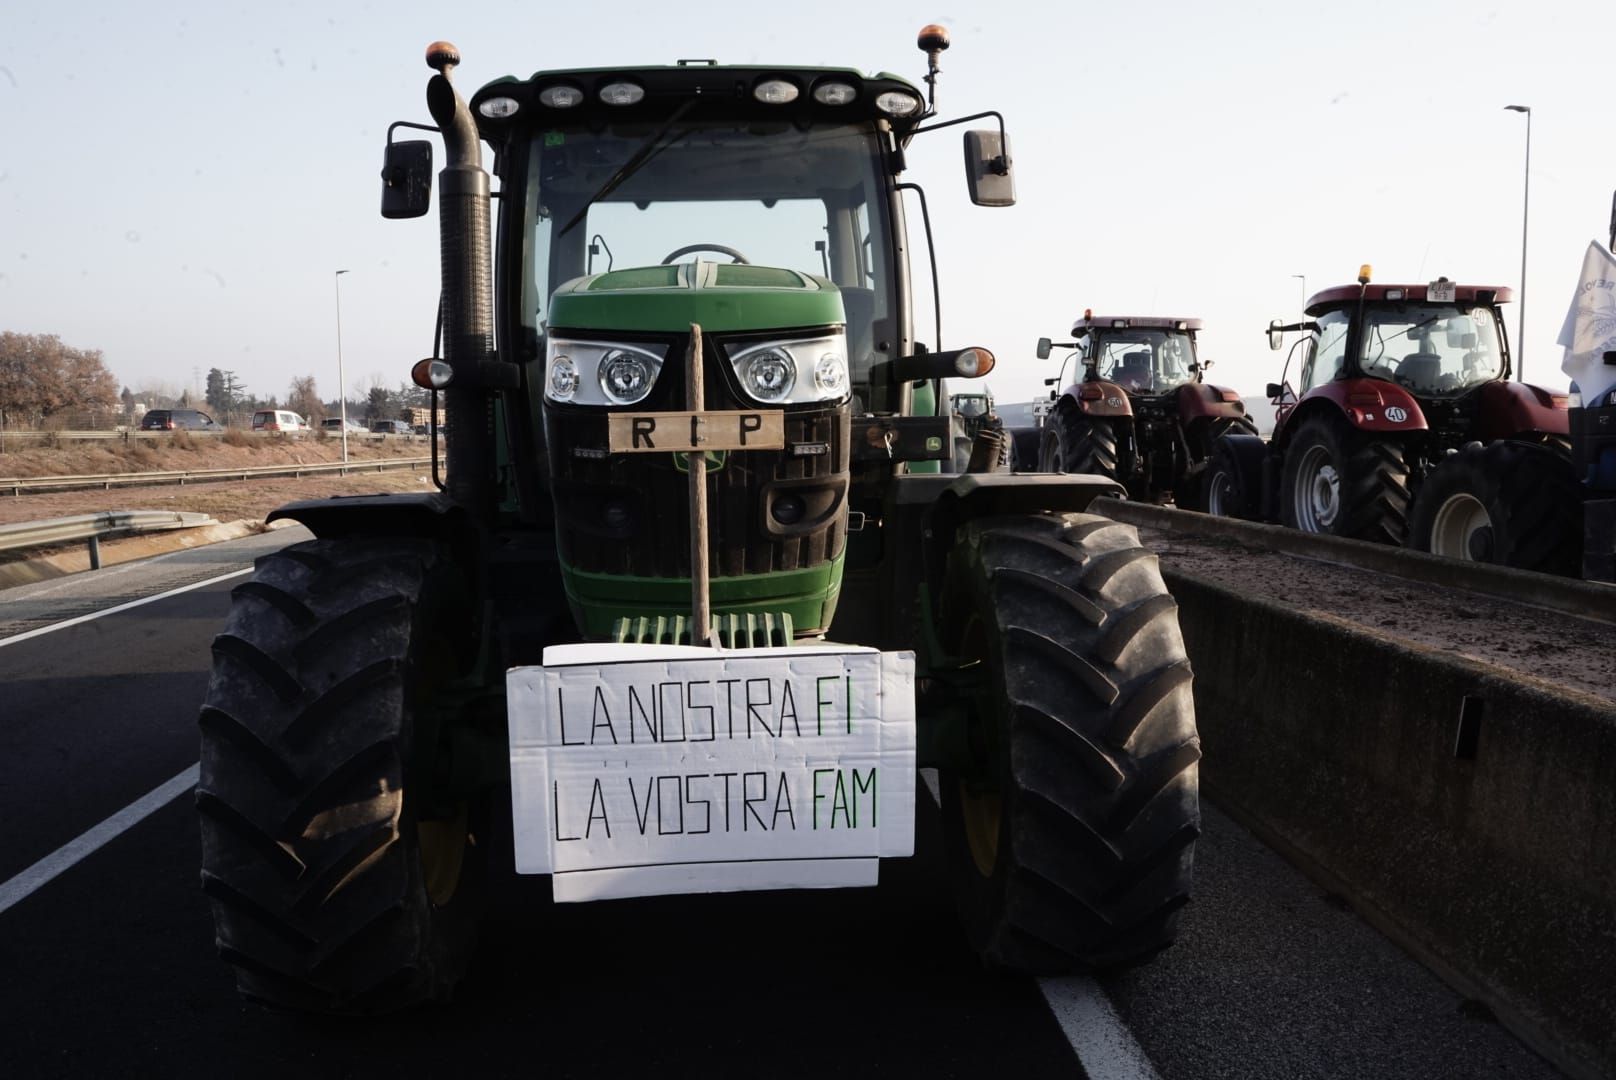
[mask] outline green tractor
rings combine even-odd
[[[937,62],[948,35],[926,27],[927,93],[898,77],[834,69],[713,65],[555,71],[491,82],[465,103],[451,82],[454,47],[430,46],[427,103],[448,159],[439,176],[442,351],[412,372],[446,408],[446,472],[438,492],[300,502],[278,510],[317,537],[265,557],[234,593],[201,716],[202,877],[222,951],[244,994],[280,1008],[345,1014],[381,1012],[446,997],[467,969],[494,853],[513,850],[516,871],[549,874],[557,902],[678,892],[874,884],[880,858],[912,853],[918,769],[937,769],[951,886],[971,942],[989,964],[1036,973],[1127,966],[1169,946],[1189,890],[1199,810],[1191,677],[1171,596],[1132,528],[1082,511],[1118,485],[1101,477],[949,472],[951,419],[941,380],[986,375],[992,354],[917,341],[904,209],[925,195],[902,177],[910,140],[978,117],[934,123]],[[432,193],[431,142],[392,140],[383,170],[383,216],[424,215]],[[1014,202],[1003,121],[964,137],[970,194],[980,206]]]

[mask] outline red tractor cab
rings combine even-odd
[[[1199,360],[1196,339],[1202,321],[1192,318],[1097,316],[1087,310],[1072,328],[1074,342],[1038,341],[1038,358],[1047,359],[1055,348],[1072,349],[1077,369],[1072,383],[1051,392],[1052,404],[1044,425],[1039,454],[1039,471],[1104,474],[1124,484],[1133,500],[1161,501],[1170,495],[1178,505],[1199,510],[1203,504],[1203,477],[1217,438],[1231,432],[1257,436],[1237,391],[1203,382],[1208,363]],[[1066,365],[1045,385],[1061,387],[1067,374]]]
[[[1533,569],[1562,570],[1575,557],[1574,479],[1569,464],[1567,396],[1509,380],[1511,365],[1501,305],[1513,299],[1508,287],[1458,284],[1445,278],[1426,284],[1370,284],[1366,265],[1357,284],[1326,289],[1309,298],[1304,322],[1269,324],[1269,345],[1277,351],[1286,332],[1304,331],[1288,353],[1283,379],[1266,387],[1277,413],[1270,442],[1233,432],[1218,441],[1208,473],[1208,510],[1217,514],[1281,522],[1300,530],[1401,545]],[[1482,449],[1512,482],[1505,501],[1517,506],[1510,522],[1489,520],[1483,529],[1440,497],[1451,484],[1448,474]]]

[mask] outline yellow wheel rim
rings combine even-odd
[[[431,902],[438,907],[446,906],[453,898],[459,885],[467,847],[476,842],[467,829],[467,807],[462,803],[454,819],[422,821],[417,826],[421,862],[425,887]]]

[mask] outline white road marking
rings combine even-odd
[[[17,903],[195,785],[199,780],[200,763],[196,763],[170,780],[0,885],[0,914]]]
[[[1159,1076],[1131,1033],[1117,1015],[1104,991],[1094,979],[1086,976],[1037,978],[1041,993],[1088,1076],[1093,1080],[1159,1080]],[[931,797],[940,804],[939,776],[936,769],[918,770]]]
[[[1093,978],[1085,976],[1046,977],[1038,980],[1040,990],[1087,1074],[1093,1080],[1159,1080],[1157,1073],[1131,1033],[1116,1014],[1104,991]]]
[[[251,573],[251,567],[217,576],[120,605],[0,639],[0,648],[109,615],[117,613]]]

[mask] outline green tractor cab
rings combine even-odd
[[[483,898],[495,809],[509,801],[518,872],[550,875],[556,900],[740,889],[874,885],[881,860],[912,853],[918,768],[938,769],[949,881],[970,939],[989,963],[1029,972],[1118,966],[1143,960],[1173,941],[1199,823],[1191,679],[1172,600],[1132,528],[1082,511],[1120,486],[1104,477],[1007,475],[984,430],[962,476],[947,472],[955,427],[943,381],[981,378],[995,363],[985,348],[943,349],[916,324],[906,216],[925,195],[903,176],[912,139],[994,113],[937,121],[934,84],[947,33],[926,27],[927,86],[835,68],[676,66],[551,71],[494,81],[464,102],[450,79],[460,56],[445,42],[429,47],[428,106],[448,160],[433,182],[431,143],[391,137],[384,160],[383,216],[417,217],[439,203],[442,351],[413,368],[446,412],[446,472],[437,493],[303,502],[279,510],[317,535],[271,556],[236,590],[202,714],[203,875],[223,953],[245,994],[283,1008],[374,1013],[447,996],[465,971]],[[1003,121],[964,134],[968,189],[980,206],[1015,201]]]

